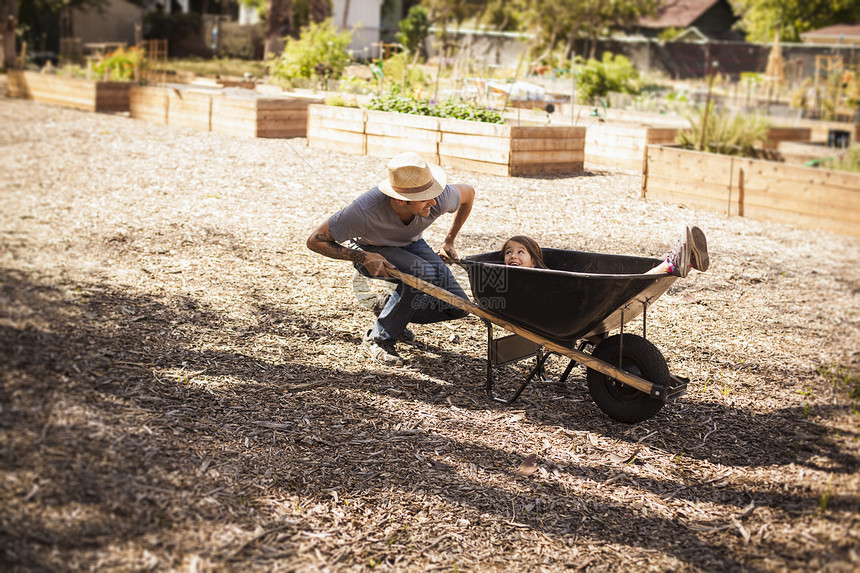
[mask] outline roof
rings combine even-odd
[[[801,34],[801,37],[809,36],[822,37],[832,37],[836,39],[843,37],[860,37],[860,24],[839,24],[806,32]]]
[[[709,9],[720,2],[720,0],[660,0],[655,16],[641,19],[640,25],[650,28],[685,28],[691,25]]]

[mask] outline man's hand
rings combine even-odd
[[[437,252],[443,260],[447,258],[456,261],[461,260],[452,242],[446,240],[443,244],[441,249]]]
[[[371,252],[364,252],[365,257],[362,263],[369,274],[373,276],[388,277],[389,275],[386,269],[391,268],[395,268],[395,266],[389,262],[380,254]]]

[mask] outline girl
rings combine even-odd
[[[690,268],[705,272],[709,266],[709,258],[707,250],[707,243],[703,232],[698,227],[686,225],[682,230],[675,247],[665,255],[663,262],[645,274],[672,274],[683,278],[687,276]],[[547,268],[543,261],[541,248],[535,240],[527,236],[514,236],[507,240],[501,250],[505,265],[535,268]]]
[[[507,240],[502,247],[501,251],[503,255],[505,265],[526,267],[533,268],[547,268],[543,261],[541,248],[535,240],[527,236],[514,236]]]

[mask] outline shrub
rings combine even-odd
[[[614,55],[606,51],[603,55],[602,62],[591,58],[585,63],[584,67],[577,72],[577,85],[579,93],[585,102],[593,103],[597,99],[606,97],[610,91],[632,94],[639,94],[637,82],[639,75],[628,58],[622,55]]]
[[[685,148],[733,156],[754,157],[756,144],[766,141],[770,124],[766,119],[760,116],[741,114],[732,115],[722,111],[718,111],[711,102],[706,114],[705,110],[699,115],[689,118],[692,126],[692,130],[680,132],[676,141]],[[702,141],[703,121],[707,116],[707,124],[705,129],[704,150],[701,146]]]
[[[311,23],[302,29],[298,39],[287,38],[283,54],[272,58],[270,62],[270,75],[277,81],[288,83],[295,78],[316,79],[339,79],[350,60],[347,50],[352,38],[351,31],[338,32],[331,19],[319,23]]]
[[[142,60],[143,52],[132,46],[128,51],[120,48],[104,57],[93,65],[93,69],[99,76],[112,81],[128,81],[134,78],[135,72]]]

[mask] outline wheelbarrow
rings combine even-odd
[[[465,300],[410,274],[388,268],[389,274],[410,286],[481,318],[487,327],[488,337],[486,394],[491,401],[508,405],[516,401],[529,383],[540,373],[547,358],[554,354],[571,359],[559,382],[564,382],[576,364],[585,365],[589,393],[598,407],[611,418],[627,423],[636,423],[651,418],[665,405],[684,395],[689,380],[670,374],[664,356],[647,338],[647,308],[670,288],[677,277],[665,274],[644,274],[660,262],[656,259],[544,248],[542,253],[547,269],[505,266],[499,251],[471,256],[456,262],[466,270],[475,302]],[[536,365],[511,397],[503,398],[495,395],[494,368],[531,357],[536,357]],[[624,333],[624,324],[642,315],[642,335]],[[512,332],[508,336],[496,338],[493,333],[493,324]]]

